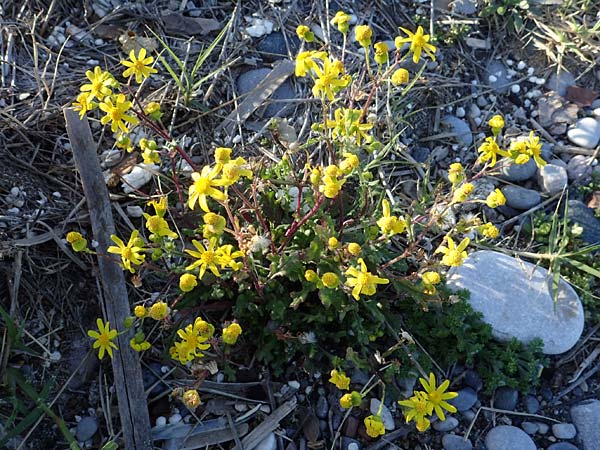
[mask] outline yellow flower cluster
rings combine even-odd
[[[441,245],[436,249],[435,253],[439,253],[443,254],[442,260],[442,264],[452,267],[456,267],[462,265],[463,261],[467,257],[467,253],[465,250],[468,246],[470,242],[470,238],[464,238],[457,247],[454,241],[450,236],[446,236],[447,246]]]
[[[222,332],[222,338],[224,343],[230,345],[234,345],[237,341],[242,332],[241,326],[238,323],[234,322],[224,328]]]
[[[352,392],[344,394],[339,401],[341,408],[348,409],[352,407],[356,407],[361,405],[363,396],[357,391],[352,391]]]
[[[339,286],[340,282],[339,276],[333,272],[325,272],[321,277],[314,271],[310,269],[306,270],[304,275],[306,280],[311,283],[315,283],[318,289],[324,288],[335,289]]]
[[[358,258],[359,267],[352,267],[346,271],[347,280],[346,280],[345,284],[352,288],[352,295],[355,300],[359,300],[361,295],[371,296],[375,294],[377,284],[389,284],[389,279],[381,278],[369,272],[363,259]]]
[[[331,136],[335,139],[351,139],[357,146],[361,145],[363,141],[368,144],[373,141],[373,137],[368,133],[373,127],[373,123],[361,123],[363,112],[361,109],[346,108],[341,107],[334,110],[334,120],[326,120],[327,127],[332,130]]]
[[[186,271],[191,271],[199,267],[199,273],[198,278],[202,279],[207,269],[211,271],[216,277],[220,277],[219,267],[221,270],[228,267],[235,271],[239,270],[244,265],[234,259],[242,257],[245,254],[240,250],[233,252],[233,246],[229,244],[216,247],[217,243],[216,239],[210,239],[207,246],[196,240],[191,241],[197,251],[185,249],[185,252],[197,259],[185,268]]]
[[[142,252],[149,250],[144,247],[143,239],[139,235],[139,230],[134,230],[131,234],[127,245],[118,237],[115,235],[111,235],[112,241],[118,245],[116,246],[109,246],[107,250],[110,253],[120,255],[123,268],[128,270],[132,273],[136,272],[132,265],[139,265],[143,263],[145,259],[145,256]]]
[[[437,291],[435,286],[441,282],[441,278],[439,273],[434,271],[427,271],[421,275],[421,280],[423,288],[423,292],[428,295],[434,295]]]
[[[183,329],[178,330],[177,334],[182,341],[176,341],[170,349],[170,354],[172,358],[179,361],[184,364],[205,355],[201,352],[210,348],[210,343],[206,343],[214,334],[214,327],[209,323],[198,317],[193,324],[188,325]]]
[[[75,252],[81,252],[87,250],[87,240],[78,232],[72,231],[66,234],[66,241],[70,244]]]
[[[382,211],[383,215],[377,222],[382,234],[390,237],[396,234],[402,233],[406,228],[406,221],[395,216],[391,216],[391,210],[389,202],[385,198],[382,202]]]
[[[329,382],[335,385],[338,389],[343,390],[348,390],[350,383],[350,378],[342,371],[338,371],[337,369],[333,369],[330,373],[330,377]]]
[[[351,79],[349,75],[345,74],[343,62],[332,58],[324,51],[305,51],[299,53],[296,59],[295,74],[299,77],[311,76],[314,82],[312,90],[313,95],[317,98],[326,98],[330,101],[333,101],[337,92],[346,87],[350,83]]]

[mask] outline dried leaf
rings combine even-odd
[[[213,19],[186,17],[180,13],[170,13],[161,17],[165,27],[165,30],[169,33],[181,35],[206,35],[212,31],[220,29],[220,24],[217,20]]]
[[[598,93],[590,89],[576,86],[567,86],[567,92],[565,96],[566,99],[573,102],[580,106],[584,107],[591,106],[592,102],[598,97]]]
[[[121,43],[123,50],[128,55],[132,49],[137,54],[141,48],[145,49],[147,53],[151,53],[158,49],[158,45],[155,39],[151,37],[138,36],[137,34],[131,31],[128,31],[119,36],[119,42]]]

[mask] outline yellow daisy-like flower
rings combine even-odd
[[[500,189],[496,188],[495,190],[490,193],[487,197],[485,201],[486,205],[491,208],[495,208],[502,205],[505,205],[506,201],[506,199]]]
[[[435,286],[441,282],[441,278],[439,273],[433,271],[429,271],[422,274],[421,276],[423,288],[423,292],[428,295],[434,295],[437,291]]]
[[[316,63],[313,58],[315,58],[315,51],[305,51],[299,53],[296,58],[295,65],[295,75],[298,77],[303,77],[307,75],[307,73],[314,69],[316,67]]]
[[[375,438],[381,435],[385,435],[385,427],[381,416],[377,415],[370,415],[364,419],[364,423],[366,428],[366,432],[370,437]]]
[[[158,200],[151,200],[147,203],[148,205],[153,207],[155,211],[155,214],[160,217],[164,217],[165,214],[167,210],[167,198],[166,196],[162,196]]]
[[[457,185],[464,180],[464,169],[461,163],[452,163],[448,170],[448,180],[452,183],[453,187]]]
[[[148,117],[154,120],[160,120],[163,114],[161,110],[161,105],[157,102],[150,102],[145,107],[143,111]]]
[[[396,37],[395,42],[395,46],[399,51],[402,47],[403,43],[410,43],[410,47],[409,52],[413,52],[413,62],[418,64],[423,50],[435,62],[435,57],[436,47],[429,43],[430,35],[425,35],[422,26],[419,26],[416,32],[414,33],[404,28],[400,28],[404,33],[408,35],[406,38]]]
[[[134,309],[134,315],[138,318],[142,318],[146,317],[147,313],[147,309],[142,305],[137,305]]]
[[[239,324],[234,322],[224,328],[222,334],[222,338],[224,343],[229,345],[233,345],[237,342],[238,338],[242,332],[242,328]]]
[[[390,78],[393,85],[396,86],[409,82],[410,76],[408,70],[403,68],[400,68],[393,72],[393,73]]]
[[[173,239],[177,238],[177,234],[170,229],[167,221],[163,218],[157,215],[152,216],[147,213],[142,213],[146,220],[146,227],[151,233],[157,237],[168,237]]]
[[[479,227],[478,231],[484,236],[491,239],[496,239],[499,235],[499,231],[497,227],[491,223],[485,223]]]
[[[146,250],[143,246],[143,242],[139,235],[139,231],[134,229],[126,246],[123,241],[115,235],[111,235],[112,241],[118,245],[108,247],[107,252],[120,255],[123,267],[132,273],[136,272],[132,265],[139,265],[143,263],[145,259],[145,255],[141,253]]]
[[[535,162],[538,167],[542,167],[546,165],[546,163],[541,157],[541,153],[542,145],[539,137],[535,135],[533,131],[531,131],[528,140],[525,142],[528,154],[533,158]]]
[[[153,319],[158,321],[164,319],[169,315],[170,310],[166,302],[158,301],[153,304],[148,311],[148,315]]]
[[[328,173],[333,173],[333,171],[327,169],[333,168],[338,169],[337,166],[329,166],[325,170],[325,174],[320,180],[322,184],[319,187],[319,191],[327,198],[333,199],[337,197],[343,186],[346,181],[346,178],[338,178],[338,175],[343,175],[340,171],[334,175],[328,175]]]
[[[427,399],[432,405],[438,417],[443,421],[445,420],[444,410],[454,413],[457,411],[457,408],[445,401],[451,399],[458,397],[458,392],[446,392],[451,381],[446,380],[438,387],[436,383],[436,379],[434,374],[430,373],[428,381],[423,378],[418,379],[425,390],[427,395]]]
[[[332,129],[332,138],[342,137],[354,139],[359,147],[364,140],[367,144],[373,141],[373,137],[367,133],[374,127],[373,123],[361,123],[362,109],[342,108],[337,108],[334,113],[334,120],[326,120],[326,124],[328,128]],[[346,151],[343,156],[347,158],[351,155],[354,157],[351,162],[356,163],[356,168],[359,162],[358,157]],[[345,174],[347,171],[342,168],[342,162],[339,166]]]
[[[456,267],[462,265],[463,261],[467,256],[467,252],[465,250],[468,246],[470,242],[470,238],[464,238],[457,247],[454,241],[450,236],[446,236],[447,246],[441,246],[436,249],[435,253],[441,253],[445,256],[442,257],[442,264],[448,266],[452,266]]]
[[[355,27],[355,36],[360,45],[364,47],[369,47],[371,43],[372,33],[372,29],[367,25],[359,25]]]
[[[197,285],[198,284],[196,275],[190,274],[186,274],[188,273],[181,275],[179,282],[179,286],[182,292],[189,292],[193,290]]]
[[[73,102],[74,109],[80,112],[79,115],[80,119],[84,119],[83,118],[87,112],[93,110],[97,105],[97,103],[93,102],[92,99],[93,98],[90,92],[81,92],[77,97],[75,102]]]
[[[430,420],[425,416],[431,416],[435,405],[429,401],[427,392],[417,391],[414,396],[407,400],[401,400],[397,402],[401,405],[409,409],[405,413],[405,419],[407,423],[413,420],[416,422],[416,426],[419,431],[422,432],[428,429],[430,425]]]
[[[497,161],[498,155],[508,156],[508,154],[500,149],[495,139],[491,137],[487,137],[484,142],[484,143],[479,146],[478,151],[480,154],[478,161],[482,163],[490,161],[490,167],[494,167]]]
[[[219,236],[223,233],[226,226],[226,221],[225,217],[224,217],[212,212],[207,212],[203,217],[204,224],[202,228],[203,228],[203,237],[207,239],[211,239]]]
[[[239,180],[240,177],[244,177],[250,179],[254,176],[250,169],[245,168],[246,164],[246,160],[240,156],[234,160],[229,161],[223,165],[221,178],[219,181],[218,179],[219,185],[227,187],[232,185]]]
[[[335,15],[331,20],[331,24],[336,25],[338,29],[341,33],[346,34],[349,28],[349,23],[351,16],[346,13],[342,11],[338,11]]]
[[[174,359],[178,359],[183,364],[205,355],[201,352],[210,348],[210,344],[205,342],[211,337],[208,335],[203,333],[206,327],[206,322],[200,318],[197,318],[194,323],[187,326],[183,329],[178,330],[177,334],[181,340],[180,342],[175,342],[173,347],[170,350],[171,355]]]
[[[343,371],[339,371],[333,368],[330,373],[330,377],[329,382],[335,385],[338,389],[343,390],[348,390],[350,383],[350,379]]]
[[[92,330],[88,330],[87,335],[95,340],[93,347],[99,349],[98,358],[102,360],[106,351],[111,359],[113,356],[113,349],[118,350],[118,348],[116,344],[112,342],[117,336],[117,330],[111,330],[109,322],[104,323],[102,319],[98,318],[96,322],[98,331]]]
[[[221,260],[221,268],[229,267],[233,270],[236,271],[240,270],[243,266],[243,262],[237,261],[234,259],[239,258],[244,256],[244,252],[241,250],[233,251],[234,247],[230,244],[221,246],[218,250],[218,254]]]
[[[161,164],[160,155],[157,150],[158,150],[158,144],[153,140],[142,138],[139,143],[142,154],[143,160],[145,164]]]
[[[123,73],[123,78],[128,78],[133,75],[137,83],[141,83],[143,79],[148,77],[154,73],[158,73],[158,70],[150,66],[155,59],[151,56],[146,57],[146,50],[142,47],[139,51],[137,58],[134,49],[131,50],[129,54],[129,60],[120,61],[122,62],[120,63],[128,68]]]
[[[216,240],[210,240],[208,247],[205,248],[204,245],[196,240],[192,240],[192,243],[198,251],[188,250],[186,248],[185,252],[197,259],[195,262],[185,268],[186,271],[191,271],[198,267],[199,267],[199,274],[198,278],[202,279],[207,269],[209,269],[216,277],[220,277],[218,266],[222,264],[222,259],[217,249],[215,248],[216,244]]]
[[[95,98],[101,101],[107,96],[111,96],[112,92],[111,88],[114,83],[114,79],[110,73],[102,70],[99,66],[96,66],[93,71],[89,70],[84,73],[90,82],[91,83],[82,85],[80,89],[83,92],[89,92],[88,102]]]
[[[125,95],[119,94],[112,98],[106,97],[103,102],[99,104],[99,109],[105,112],[105,116],[101,118],[101,123],[104,125],[110,122],[111,124],[111,131],[116,132],[120,130],[125,133],[129,132],[126,123],[134,126],[140,123],[138,119],[125,113],[131,108],[132,103],[126,99]]]
[[[360,295],[370,296],[375,294],[377,284],[388,284],[390,280],[373,275],[373,274],[368,271],[363,259],[359,257],[358,262],[360,266],[360,270],[354,266],[346,271],[347,280],[346,280],[345,284],[352,288],[352,295],[356,300],[360,300]]]
[[[386,235],[390,237],[396,234],[402,233],[406,227],[406,222],[403,220],[391,215],[391,210],[389,202],[385,198],[382,202],[382,211],[383,215],[377,222],[382,234]]]
[[[326,55],[321,59],[322,63],[322,68],[316,64],[312,69],[316,76],[312,90],[313,96],[319,98],[327,97],[328,101],[333,101],[337,92],[344,88],[349,84],[350,80],[349,76],[344,75],[344,66],[342,62],[338,60],[331,60]]]
[[[193,210],[196,203],[198,203],[203,211],[210,212],[208,207],[207,198],[210,197],[219,201],[224,201],[227,199],[227,195],[221,191],[215,188],[221,185],[219,181],[214,179],[218,174],[218,168],[212,169],[208,166],[204,166],[200,173],[196,172],[192,172],[192,178],[194,182],[189,188],[189,195],[188,204],[189,208]]]
[[[319,279],[318,274],[314,271],[315,270],[309,269],[305,271],[304,276],[304,277],[308,282],[313,283],[317,282]]]

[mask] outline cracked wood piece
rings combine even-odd
[[[252,91],[247,94],[245,98],[234,111],[233,110],[218,128],[218,130],[224,130],[229,136],[234,130],[235,125],[239,120],[242,124],[256,109],[260,107],[267,98],[271,96],[276,89],[294,72],[295,66],[293,62],[286,60],[281,60],[271,71]]]
[[[104,294],[104,307],[108,321],[122,333],[117,338],[118,351],[115,350],[112,365],[125,448],[129,450],[151,450],[150,423],[147,405],[142,382],[142,374],[138,354],[130,347],[129,342],[133,335],[133,330],[124,331],[123,326],[124,319],[130,314],[130,309],[124,275],[120,266],[110,258],[98,257],[99,274]],[[65,108],[64,113],[68,136],[73,150],[74,160],[80,175],[89,210],[94,238],[98,243],[97,252],[105,256],[107,247],[112,244],[110,237],[115,231],[108,192],[98,160],[96,149],[87,118],[80,120],[79,115],[73,108]]]

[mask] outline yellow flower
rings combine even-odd
[[[227,198],[226,194],[214,187],[220,185],[219,181],[214,179],[218,174],[218,170],[213,170],[208,166],[204,166],[200,174],[196,172],[192,173],[192,178],[194,182],[189,188],[189,195],[188,204],[189,208],[193,210],[197,201],[203,211],[210,212],[207,201],[207,197],[211,197],[218,201],[225,201]]]
[[[337,166],[331,165],[325,169],[325,174],[321,180],[322,183],[319,187],[319,191],[322,192],[325,197],[330,198],[335,198],[339,193],[346,180],[343,178],[338,178],[339,175],[342,175]]]
[[[240,250],[233,252],[233,245],[229,244],[220,247],[217,251],[218,255],[221,260],[221,268],[229,267],[235,271],[239,270],[243,267],[243,263],[235,260],[235,258],[239,258],[244,256],[244,252]]]
[[[361,252],[361,248],[359,244],[354,242],[347,244],[347,249],[349,253],[353,256],[357,256]]]
[[[389,202],[385,198],[382,202],[382,211],[383,215],[377,222],[377,223],[383,235],[392,236],[401,233],[405,230],[406,226],[406,222],[403,220],[395,216],[391,216],[391,210]]]
[[[82,85],[80,89],[83,92],[89,92],[88,102],[95,98],[101,101],[107,96],[112,95],[111,87],[115,81],[109,72],[105,72],[98,66],[96,66],[93,71],[89,70],[84,73],[90,82],[91,83]]]
[[[307,270],[306,270],[304,274],[304,279],[305,277],[306,281],[313,283],[318,281],[319,278],[317,274],[314,270],[309,269]]]
[[[345,174],[348,174],[359,167],[360,163],[357,155],[350,153],[343,153],[344,158],[339,164],[340,171]]]
[[[201,401],[199,394],[197,390],[186,390],[182,396],[182,401],[187,408],[193,411],[200,405]]]
[[[541,153],[542,145],[539,137],[535,136],[533,131],[531,131],[528,139],[526,142],[526,146],[528,154],[533,158],[535,162],[538,167],[542,167],[546,165],[546,163],[541,157]]]
[[[331,24],[336,25],[338,29],[341,33],[346,34],[349,28],[349,23],[351,16],[346,13],[342,11],[338,11],[335,15],[331,20]]]
[[[232,185],[239,180],[240,177],[244,177],[250,179],[254,176],[251,170],[244,168],[246,164],[246,160],[240,156],[234,160],[232,160],[223,165],[221,179],[217,180],[219,185],[227,187]]]
[[[316,63],[313,69],[316,76],[312,90],[313,96],[320,98],[327,97],[328,101],[333,101],[335,97],[334,94],[347,86],[350,81],[349,77],[343,75],[343,64],[338,60],[330,61],[328,57],[323,60],[323,66],[322,70]]]
[[[223,232],[225,228],[226,224],[226,219],[224,217],[212,212],[207,212],[203,217],[204,224],[203,227],[203,238],[209,239],[220,236]]]
[[[504,126],[504,120],[502,116],[500,115],[494,115],[489,121],[488,123],[491,128],[494,135],[498,135]]]
[[[431,285],[435,285],[441,283],[441,279],[440,274],[434,271],[428,271],[424,273],[421,275],[423,282]]]
[[[139,331],[135,335],[130,341],[130,345],[133,350],[137,352],[141,352],[147,350],[151,347],[151,344],[147,341],[145,340],[145,336],[143,332]]]
[[[168,315],[170,311],[169,307],[166,303],[162,301],[158,301],[153,304],[150,308],[148,314],[151,318],[158,321],[165,319]]]
[[[129,54],[129,61],[125,60],[120,63],[128,68],[123,73],[123,78],[128,78],[134,74],[137,83],[141,83],[143,79],[148,77],[152,74],[158,72],[158,70],[149,66],[153,63],[154,59],[152,56],[146,57],[146,49],[140,48],[137,58],[135,55],[135,51],[133,48]]]
[[[189,292],[193,290],[197,285],[198,284],[196,275],[191,274],[187,274],[187,273],[180,276],[179,285],[181,291],[185,292]]]
[[[101,123],[104,125],[110,122],[111,124],[111,131],[116,132],[120,129],[123,133],[129,133],[126,123],[130,124],[134,126],[140,123],[138,119],[125,113],[130,109],[132,103],[126,100],[125,94],[118,94],[111,99],[110,97],[106,97],[103,102],[99,104],[99,109],[105,112],[105,116],[101,118]]]
[[[339,242],[337,238],[335,237],[330,237],[328,240],[328,249],[330,250],[334,250],[338,248],[339,246]]]
[[[139,265],[143,263],[146,255],[139,253],[146,250],[143,246],[143,242],[139,236],[139,230],[134,230],[131,235],[126,246],[123,241],[115,235],[111,235],[112,241],[118,245],[108,247],[107,252],[120,255],[121,257],[123,267],[132,273],[136,272],[132,266],[133,265]]]
[[[470,238],[464,238],[457,247],[454,241],[450,236],[446,236],[447,246],[441,246],[436,249],[435,253],[441,253],[445,256],[442,257],[442,264],[448,266],[452,266],[456,267],[462,265],[463,261],[467,256],[467,252],[465,250],[470,242]]]
[[[455,190],[453,196],[453,203],[460,203],[465,202],[472,193],[474,189],[474,185],[471,183],[465,183]]]
[[[147,313],[147,309],[142,305],[137,305],[134,309],[134,315],[139,318],[143,318],[146,317]]]
[[[452,163],[448,170],[448,179],[452,184],[454,186],[458,185],[464,178],[464,171],[463,166],[459,163]]]
[[[224,328],[222,334],[223,342],[229,345],[234,345],[237,341],[239,336],[242,332],[242,328],[239,324],[234,322]]]
[[[305,51],[299,53],[296,58],[295,67],[295,75],[298,77],[302,77],[306,76],[308,72],[314,69],[317,65],[313,58],[315,58],[315,51]]]
[[[410,47],[409,52],[413,52],[413,62],[418,63],[420,59],[422,51],[429,55],[434,62],[435,58],[436,47],[429,43],[430,35],[425,35],[422,25],[417,28],[416,34],[404,28],[400,28],[408,37],[406,38],[396,37],[395,42],[395,46],[399,51],[404,43],[410,42]]]
[[[87,240],[78,232],[70,231],[72,232],[67,233],[66,237],[66,241],[70,244],[75,252],[79,252],[83,251],[87,249]]]
[[[158,147],[157,143],[153,140],[145,139],[147,138],[142,138],[139,143],[142,153],[143,160],[145,164],[160,164],[161,161],[159,153],[157,151]]]
[[[161,107],[159,103],[157,102],[151,102],[146,105],[146,106],[143,111],[148,117],[154,120],[160,120],[163,114],[161,111]]]
[[[98,105],[92,101],[92,96],[90,92],[81,92],[77,97],[75,102],[73,102],[74,109],[80,112],[79,116],[81,120],[87,112],[92,110]]]
[[[177,359],[183,364],[194,360],[195,358],[205,356],[201,351],[209,349],[211,344],[205,343],[212,335],[213,328],[206,322],[200,318],[196,318],[194,325],[190,324],[183,329],[178,330],[177,335],[181,338],[181,342],[175,342],[173,347],[171,347],[170,352],[172,358]]]
[[[157,237],[169,237],[174,239],[177,238],[177,234],[175,232],[171,231],[167,222],[165,219],[157,215],[151,216],[147,213],[142,213],[146,220],[146,228]],[[152,236],[149,238],[152,239]]]
[[[205,249],[204,245],[196,240],[192,240],[192,243],[198,251],[188,250],[186,248],[185,252],[198,259],[197,260],[185,268],[188,272],[200,266],[198,279],[202,279],[207,268],[217,277],[221,277],[217,265],[222,265],[222,260],[218,253],[217,249],[215,249],[216,242],[214,239],[209,241],[209,245]]]
[[[502,205],[505,205],[506,201],[506,199],[500,189],[496,188],[495,190],[490,193],[487,197],[485,202],[487,206],[491,208],[495,208]]]
[[[369,272],[362,258],[358,258],[358,262],[360,266],[360,270],[354,267],[351,268],[346,271],[347,279],[345,284],[352,288],[352,296],[357,300],[359,300],[360,294],[370,296],[376,293],[376,284],[388,284],[390,280],[376,276]]]
[[[298,25],[296,29],[296,32],[299,38],[304,40],[307,42],[312,42],[314,39],[314,34],[307,25]]]
[[[434,374],[430,373],[429,378],[429,382],[423,378],[419,378],[420,383],[426,391],[427,399],[433,407],[438,417],[443,421],[445,420],[444,410],[454,413],[458,410],[455,407],[445,401],[451,399],[458,397],[458,393],[454,392],[446,392],[451,381],[446,380],[438,387],[436,383],[436,379]]]
[[[416,422],[416,426],[419,431],[422,432],[428,429],[430,425],[430,421],[425,416],[431,416],[433,412],[434,406],[429,400],[426,392],[416,391],[414,396],[407,400],[401,400],[397,402],[401,405],[409,409],[405,413],[405,417],[407,423],[413,420]]]
[[[409,73],[407,69],[401,68],[394,71],[394,72],[391,76],[391,81],[393,85],[397,86],[401,84],[408,83],[409,81]]]
[[[331,272],[326,272],[321,278],[322,283],[325,287],[333,289],[338,287],[340,282],[339,278],[335,273]]]
[[[127,135],[120,131],[117,134],[115,143],[117,147],[118,148],[123,149],[127,151],[127,153],[131,153],[134,149],[134,147],[131,142],[131,139]]]
[[[370,437],[375,438],[381,435],[385,435],[385,427],[382,420],[381,416],[377,415],[370,415],[364,419],[364,423],[366,428],[366,432]]]
[[[339,402],[341,407],[345,409],[352,407],[360,406],[362,402],[362,396],[358,391],[353,391],[350,393],[345,394],[341,397]]]
[[[349,390],[350,379],[343,371],[339,371],[333,368],[330,373],[330,377],[329,382],[335,385],[338,389],[343,390]]]
[[[232,149],[230,148],[221,147],[217,147],[214,152],[214,156],[216,164],[221,164],[221,165],[225,164],[229,162],[231,157]]]
[[[499,235],[499,231],[497,227],[491,223],[484,223],[486,224],[480,226],[479,228],[479,232],[484,236],[491,239],[496,239]]]
[[[389,48],[387,44],[383,42],[379,42],[375,44],[374,45],[374,58],[376,62],[376,63],[381,65],[386,63],[388,60],[388,56]]]
[[[374,139],[367,132],[375,126],[371,123],[359,123],[363,113],[361,109],[341,108],[337,108],[334,113],[334,120],[327,120],[326,124],[328,128],[332,129],[332,137],[336,138],[340,137],[351,138],[355,140],[357,145],[361,145],[363,138],[368,144]],[[358,168],[358,157],[349,153],[344,153],[344,157],[348,158],[348,154],[353,156],[352,161]]]
[[[162,196],[158,200],[151,200],[147,203],[148,205],[153,207],[155,211],[155,214],[160,217],[164,217],[165,214],[167,210],[167,198],[166,196]]]
[[[370,46],[371,42],[372,33],[372,29],[367,25],[359,25],[355,27],[355,36],[360,45],[366,48]]]
[[[492,167],[496,164],[498,155],[506,156],[510,156],[508,153],[500,149],[494,138],[488,137],[482,145],[478,148],[478,152],[482,154],[479,157],[479,162],[483,162],[490,161],[490,167]]]
[[[99,317],[96,322],[98,331],[90,330],[87,332],[88,336],[95,340],[93,347],[99,349],[98,358],[102,360],[106,351],[111,359],[114,355],[112,349],[118,350],[117,346],[112,342],[117,336],[117,330],[111,330],[110,327],[109,322],[104,323]]]

